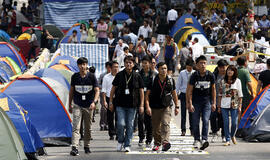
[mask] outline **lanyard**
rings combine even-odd
[[[162,87],[161,82],[159,78],[158,82],[161,88],[161,96],[160,94],[161,98],[166,84],[166,80],[165,78],[165,82],[164,82]]]
[[[126,75],[125,74],[126,85],[126,89],[128,89],[128,83],[130,82],[132,75],[132,73],[129,78],[128,80]]]

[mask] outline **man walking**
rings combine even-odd
[[[167,151],[170,149],[171,145],[169,141],[170,130],[170,126],[172,107],[172,100],[174,101],[175,107],[175,115],[177,115],[179,111],[179,107],[178,100],[175,88],[175,82],[167,73],[167,66],[164,62],[160,62],[157,66],[158,68],[159,74],[153,78],[152,82],[151,82],[147,88],[146,97],[145,104],[146,102],[146,111],[149,116],[152,116],[152,128],[154,140],[154,147],[151,149],[154,151],[158,151],[160,146],[161,144],[162,146],[162,151]]]
[[[71,86],[69,94],[69,112],[73,114],[73,118],[72,141],[72,149],[69,155],[75,156],[79,155],[78,149],[80,136],[80,132],[81,120],[83,116],[84,128],[84,149],[86,154],[92,153],[89,148],[91,136],[91,132],[92,116],[97,104],[99,96],[99,89],[97,80],[94,74],[90,73],[87,68],[88,60],[84,57],[82,57],[77,60],[77,64],[79,68],[79,72],[73,74],[71,78]]]
[[[108,139],[113,140],[114,140],[114,136],[116,135],[116,130],[115,126],[116,120],[115,112],[108,109],[109,108],[109,104],[110,94],[112,86],[112,83],[115,77],[119,70],[119,65],[117,61],[113,61],[112,64],[111,71],[112,72],[104,76],[102,84],[102,93],[103,105],[107,110],[107,115],[108,133],[110,138]]]
[[[115,78],[112,83],[112,87],[110,95],[110,100],[109,102],[110,108],[109,108],[112,112],[116,108],[117,122],[117,134],[118,138],[117,151],[121,151],[123,147],[125,152],[130,152],[130,143],[133,136],[133,125],[136,112],[136,108],[138,107],[141,114],[144,112],[144,100],[143,81],[141,77],[138,73],[133,70],[135,59],[131,56],[126,56],[124,60],[125,69],[117,74]],[[113,98],[115,95],[115,100],[113,104]]]
[[[214,76],[210,71],[206,70],[206,66],[207,60],[205,56],[201,55],[196,59],[196,63],[198,70],[191,75],[187,89],[187,107],[189,111],[189,112],[193,112],[193,124],[194,144],[195,148],[199,148],[199,149],[203,150],[209,146],[208,137],[208,132],[209,120],[211,112],[211,107],[214,112],[216,108],[216,99],[215,78]],[[200,125],[200,117],[202,114],[202,142],[201,144],[200,128],[199,123]]]
[[[186,91],[188,82],[191,75],[195,72],[193,69],[194,65],[194,61],[191,59],[187,59],[186,63],[185,64],[185,69],[181,71],[177,80],[176,87],[176,92],[179,93],[179,97],[181,104],[181,132],[182,130],[181,136],[185,136],[186,134],[186,114],[187,110],[186,105]],[[192,114],[193,113],[189,112],[189,122],[191,135],[193,135],[192,126]]]

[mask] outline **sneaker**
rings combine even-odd
[[[91,153],[90,149],[88,148],[90,147],[84,147],[85,154],[87,154]]]
[[[110,136],[109,140],[114,140],[114,136]]]
[[[118,143],[117,146],[117,150],[118,152],[122,151],[122,148],[123,144],[122,143]]]
[[[222,142],[225,143],[226,142],[226,138],[224,137],[222,137]]]
[[[171,144],[169,142],[165,142],[167,143],[164,143],[162,147],[162,151],[167,151],[171,148]]]
[[[236,138],[234,137],[231,138],[231,139],[234,144],[237,144]]]
[[[209,146],[209,142],[205,140],[202,141],[202,145],[200,149],[201,150],[203,150]]]
[[[213,143],[217,142],[218,138],[218,134],[217,133],[213,133],[213,136],[211,140],[211,143]]]
[[[146,141],[146,148],[151,148],[151,142]]]
[[[186,134],[187,133],[183,131],[181,134],[181,136],[185,136]]]
[[[70,155],[74,156],[78,156],[79,154],[78,149],[77,148],[73,146],[71,151],[70,154]]]
[[[138,145],[138,146],[142,147],[140,146],[143,146],[143,141],[144,140],[140,139]]]
[[[224,146],[229,146],[230,144],[230,142],[228,141],[224,143]]]
[[[159,150],[159,146],[157,145],[156,145],[151,149],[154,151],[158,151]]]
[[[199,149],[201,146],[201,144],[199,140],[195,140],[193,146],[194,144],[194,148]]]
[[[125,152],[130,152],[131,151],[130,147],[125,147]]]

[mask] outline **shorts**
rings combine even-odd
[[[175,63],[173,59],[171,58],[165,58],[165,62],[169,71],[173,71],[174,73],[175,69]]]

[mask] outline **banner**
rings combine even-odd
[[[100,16],[99,6],[100,4],[100,0],[44,0],[44,14],[45,24],[52,24],[62,29],[67,29],[69,28],[80,20],[85,20],[88,22],[89,19],[93,19],[95,22]]]
[[[98,77],[103,73],[106,71],[105,64],[109,59],[108,56],[108,45],[106,44],[61,44],[60,47],[61,50],[60,51],[61,55],[65,55],[77,57],[86,57],[88,60],[88,65],[90,66],[94,66],[96,69],[96,74],[95,72],[96,77]]]
[[[237,3],[228,3],[227,7],[228,11],[234,11],[236,8],[243,9],[248,7],[248,3],[244,2],[243,3],[239,3],[235,2]],[[213,3],[207,3],[207,7],[210,9],[217,9],[222,10],[224,7],[224,3],[219,3],[215,2]]]

